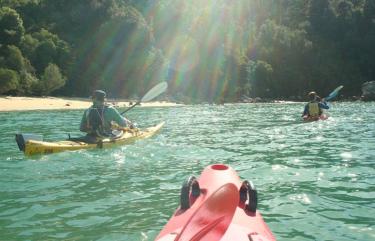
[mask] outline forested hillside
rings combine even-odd
[[[340,84],[345,86],[342,92],[345,96],[360,95],[361,84],[375,79],[375,1],[370,0],[81,0],[0,0],[0,94],[25,95],[47,95],[88,96],[93,89],[104,88],[110,96],[127,98],[141,95],[156,83],[165,80],[169,82],[168,97],[188,102],[215,101],[238,101],[243,96],[273,98],[296,98],[304,95],[310,90],[315,90],[324,95]]]

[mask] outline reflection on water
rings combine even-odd
[[[343,103],[333,104],[329,112],[330,118],[325,121],[306,123],[300,122],[300,114],[304,104],[292,103],[288,104],[240,104],[219,106],[205,105],[163,108],[137,108],[128,113],[128,117],[144,127],[166,120],[166,124],[161,133],[153,138],[140,141],[132,145],[103,149],[66,152],[46,156],[24,157],[18,150],[14,140],[14,133],[27,132],[43,134],[47,140],[65,139],[69,132],[72,136],[79,135],[78,128],[82,111],[48,111],[0,113],[1,152],[0,157],[0,240],[153,240],[177,207],[180,188],[183,181],[189,175],[198,176],[205,166],[214,163],[227,163],[237,170],[241,178],[251,180],[256,184],[259,194],[259,209],[278,240],[351,240],[374,240],[375,181],[374,174],[375,146],[375,115],[373,103]]]

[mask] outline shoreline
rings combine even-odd
[[[52,96],[44,97],[22,97],[4,96],[0,96],[0,112],[24,111],[37,110],[74,110],[85,109],[89,108],[92,104],[91,98],[86,98],[50,97]],[[162,107],[177,106],[182,105],[176,103],[161,101],[155,101],[149,102],[141,103],[140,107]],[[108,99],[106,102],[118,108],[125,108],[130,106],[136,102],[134,101],[125,100],[119,99]]]
[[[81,110],[89,108],[92,104],[91,98],[69,97],[54,97],[50,96],[42,97],[25,97],[2,96],[0,94],[0,113],[3,112],[29,111],[34,110]],[[247,101],[239,102],[228,102],[222,104],[234,104],[238,103],[247,104],[274,103],[272,104],[292,104],[305,103],[308,101],[292,100],[276,100]],[[152,101],[150,102],[142,102],[138,107],[167,107],[182,106],[186,104],[164,101]],[[129,107],[136,102],[134,101],[123,99],[118,99],[110,98],[112,99],[107,99],[107,103],[115,107],[120,110]],[[361,100],[341,100],[338,102],[356,102]],[[200,104],[214,104],[210,103],[204,102]]]

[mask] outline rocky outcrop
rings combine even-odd
[[[367,101],[375,101],[375,81],[371,81],[369,82],[365,82],[362,86],[362,100]]]

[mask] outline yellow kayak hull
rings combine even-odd
[[[85,142],[68,140],[53,142],[47,142],[43,141],[31,140],[26,141],[24,151],[25,155],[44,154],[48,154],[60,152],[65,151],[70,151],[82,149],[99,148],[105,148],[110,147],[116,145],[123,145],[133,143],[138,140],[148,138],[152,136],[158,132],[163,126],[164,122],[158,123],[158,125],[141,130],[134,130],[126,131],[121,137],[114,139],[107,138],[102,140],[98,143],[91,144]]]

